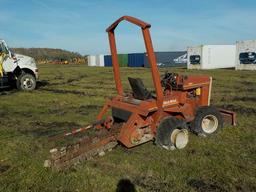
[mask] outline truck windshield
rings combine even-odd
[[[4,43],[1,43],[0,51],[6,54],[9,54],[9,50],[8,49]]]

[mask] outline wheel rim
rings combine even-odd
[[[22,83],[25,90],[26,89],[31,89],[33,87],[34,81],[30,78],[25,78]]]
[[[218,127],[218,120],[216,116],[212,115],[209,115],[205,116],[202,120],[202,121],[201,125],[204,132],[210,134],[216,131]]]
[[[171,141],[177,149],[181,149],[185,148],[188,143],[188,131],[184,129],[176,129],[172,132],[171,137]]]

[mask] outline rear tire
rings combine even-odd
[[[35,77],[31,74],[22,72],[22,74],[17,78],[16,85],[17,89],[25,91],[31,91],[35,89],[36,87],[36,81]]]
[[[186,124],[186,122],[180,119],[178,119],[174,117],[167,117],[162,120],[158,128],[157,127],[156,144],[159,146],[165,149],[170,150],[174,150],[175,148],[180,149],[184,148],[187,145],[188,141],[188,132]]]
[[[218,129],[223,127],[223,121],[222,117],[220,113],[215,107],[211,106],[204,106],[206,107],[201,107],[197,110],[195,118],[192,123],[191,130],[198,135],[205,136],[207,136],[216,133]]]

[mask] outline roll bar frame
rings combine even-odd
[[[150,33],[149,29],[151,25],[143,21],[133,17],[129,16],[123,16],[117,20],[106,29],[106,31],[108,34],[110,47],[112,58],[112,62],[114,74],[114,77],[117,91],[119,95],[123,95],[123,89],[120,76],[120,72],[117,53],[116,43],[115,38],[115,34],[114,32],[119,23],[120,23],[125,20],[131,23],[140,27],[142,31],[143,36],[147,54],[151,70],[153,81],[154,86],[155,88],[157,100],[157,106],[162,109],[163,101],[163,94],[159,72],[157,66],[156,59],[153,47]]]

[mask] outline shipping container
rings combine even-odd
[[[236,52],[236,46],[234,45],[200,45],[202,46],[188,47],[187,52],[188,57],[187,62],[187,68],[190,69],[209,69],[230,68],[234,68],[236,64],[235,58]]]
[[[97,55],[96,58],[96,66],[104,67],[104,55]]]
[[[90,55],[88,57],[87,55],[88,66],[96,66],[96,56]]]
[[[122,67],[128,67],[128,54],[118,54],[118,58],[119,66]]]
[[[236,70],[256,70],[256,40],[249,40],[245,41],[237,41],[236,44]]]
[[[145,53],[131,53],[133,54],[128,54],[128,67],[144,67],[145,59]]]
[[[155,54],[157,62],[158,67],[186,67],[187,63],[187,52],[185,51],[177,51],[175,52],[155,52]],[[145,67],[149,67],[150,66],[148,60],[147,54],[145,54],[144,57],[144,65]]]
[[[118,58],[119,66],[122,67],[127,67],[128,65],[128,54],[118,54]],[[104,66],[109,67],[113,66],[112,65],[112,59],[111,55],[105,55],[104,58]]]
[[[104,66],[107,67],[111,67],[112,65],[112,60],[111,55],[105,55],[104,58]]]

